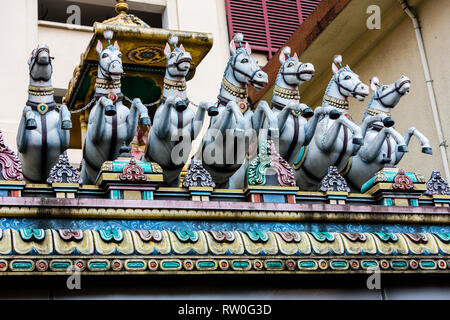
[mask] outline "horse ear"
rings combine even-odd
[[[186,52],[184,46],[183,48],[183,44],[180,44],[180,47],[179,47],[182,52],[185,53]]]
[[[297,54],[295,51],[293,58],[298,61],[299,61],[299,59]]]
[[[333,62],[332,65],[332,69],[333,73],[337,73],[339,70],[338,66]]]
[[[236,50],[236,45],[234,40],[233,39],[230,43],[230,50],[231,54],[235,54],[234,53]]]
[[[100,40],[98,40],[97,44],[96,49],[99,54],[102,52],[103,48],[102,44]]]
[[[245,47],[248,54],[250,55],[252,51],[249,43],[247,42],[246,41],[246,46]]]
[[[380,82],[378,78],[376,77],[372,77],[370,81],[371,85],[371,89],[374,91],[376,91],[378,86]]]
[[[285,56],[284,52],[281,52],[279,56],[279,60],[282,65],[286,60],[286,54]]]
[[[167,56],[171,53],[171,49],[169,44],[167,42],[164,50],[164,54]]]
[[[118,43],[117,40],[114,42],[114,47],[115,49],[120,51],[120,48]]]

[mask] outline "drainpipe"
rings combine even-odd
[[[446,140],[445,142],[440,120],[437,104],[436,102],[433,84],[430,73],[427,59],[426,55],[420,26],[417,16],[413,13],[408,4],[406,0],[398,0],[401,5],[403,10],[412,20],[415,31],[417,42],[419,49],[428,92],[429,98],[431,105],[435,124],[439,141],[439,146],[444,168],[444,172],[447,181],[450,181],[450,175],[449,164],[446,152]]]

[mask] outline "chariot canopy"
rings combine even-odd
[[[83,109],[91,100],[95,92],[95,86],[99,58],[96,48],[97,40],[101,41],[105,48],[108,44],[103,34],[107,29],[114,32],[113,41],[118,41],[123,56],[122,60],[125,73],[121,80],[121,89],[125,96],[131,99],[139,97],[145,105],[158,101],[162,93],[166,62],[164,48],[168,39],[172,35],[177,36],[180,42],[192,55],[191,67],[186,80],[190,80],[194,76],[196,68],[212,47],[213,41],[212,34],[208,33],[181,31],[153,28],[139,18],[128,12],[128,5],[125,0],[117,0],[115,8],[118,15],[102,22],[95,22],[93,27],[94,33],[90,42],[84,53],[82,53],[80,64],[75,68],[72,78],[69,82],[68,89],[63,101],[72,113],[72,119],[75,125],[72,130],[70,148],[81,148],[89,112]],[[149,112],[152,116],[157,106],[153,106]]]

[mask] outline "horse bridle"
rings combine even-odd
[[[388,96],[394,92],[396,92],[401,96],[405,95],[405,93],[400,92],[400,89],[404,84],[412,82],[410,80],[406,80],[401,82],[400,83],[397,87],[397,83],[395,83],[394,88],[385,93],[381,96],[380,97],[378,89],[375,93],[375,95],[374,100],[375,100],[379,101],[382,105],[383,107],[388,108],[392,108],[395,106],[386,104],[381,100]]]
[[[32,55],[30,58],[30,63],[29,74],[32,79],[32,76],[31,74],[35,64],[37,63],[39,65],[45,65],[47,64],[42,64],[37,61],[37,59],[40,53],[43,52],[47,52],[49,56],[49,63],[48,63],[52,69],[52,59],[53,61],[54,57],[50,56],[50,52],[49,48],[43,47],[41,48],[40,48],[33,50]],[[41,80],[46,81],[50,79],[39,78],[35,79],[34,77],[33,79],[37,81]]]
[[[250,80],[248,81],[251,85],[258,84],[258,83],[254,78],[257,72],[261,71],[261,69],[260,68],[254,71],[251,75],[235,67],[238,56],[246,52],[241,52],[235,55],[232,64],[231,62],[231,67],[233,71],[233,75],[236,80],[237,81],[242,84],[244,84],[247,82],[242,82],[237,79],[235,72],[237,72],[245,76]]]
[[[180,50],[181,54],[179,54],[175,62],[168,64],[166,68],[167,68],[167,71],[170,76],[175,78],[176,77],[180,75],[174,75],[170,72],[170,68],[172,67],[176,67],[177,70],[181,72],[185,72],[185,70],[181,70],[179,66],[181,63],[186,62],[192,63],[192,59],[186,58],[179,58],[181,57],[183,52],[181,51]]]
[[[110,74],[111,74],[109,70],[104,68],[100,62],[99,60],[99,62],[100,70],[103,76],[107,78],[110,78]],[[115,62],[119,62],[121,65],[122,63],[121,59],[114,59],[108,63],[108,69],[110,65]],[[101,59],[101,54],[100,56],[100,61]],[[102,53],[103,55],[103,50]]]
[[[292,75],[296,76],[296,77],[299,81],[303,81],[300,77],[301,73],[299,71],[301,68],[305,63],[301,62],[298,63],[300,63],[297,69],[297,72],[284,72],[285,66],[289,59],[284,63],[283,62],[282,68],[280,72],[281,76],[282,74],[283,79],[286,83],[290,85],[286,79],[285,76]]]
[[[341,88],[351,93],[351,94],[354,98],[356,93],[356,89],[359,85],[363,84],[362,81],[357,82],[353,89],[350,90],[350,89],[344,86],[340,83],[340,76],[339,78],[340,73],[335,74],[336,80],[335,82],[337,83],[339,92],[342,96],[346,96],[341,92]]]

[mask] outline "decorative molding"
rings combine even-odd
[[[394,182],[392,186],[393,191],[394,190],[401,190],[405,191],[410,190],[415,190],[416,188],[411,178],[404,173],[406,172],[402,169],[399,169],[399,170],[397,174],[394,178]]]
[[[0,157],[1,175],[1,180],[14,181],[23,181],[22,164],[20,160],[14,152],[5,145],[3,137],[3,134],[0,130]]]
[[[296,186],[296,182],[293,171],[291,167],[286,160],[285,160],[277,153],[273,140],[263,140],[260,145],[260,150],[257,157],[251,161],[247,170],[247,185],[251,186],[260,185],[262,186],[266,185],[266,175],[268,170],[271,169],[275,171],[277,175],[277,179],[279,186]]]
[[[201,160],[197,159],[193,159],[191,163],[190,167],[185,176],[183,182],[182,186],[186,188],[193,187],[210,187],[215,188],[215,184],[210,174],[203,166]]]
[[[440,171],[433,171],[430,178],[426,184],[427,188],[426,195],[450,195],[450,189],[449,185],[442,177]]]
[[[47,183],[51,184],[54,183],[76,183],[81,184],[82,180],[79,173],[77,169],[73,167],[70,163],[67,154],[63,154],[59,156],[58,162],[51,170],[47,179]]]
[[[327,174],[322,180],[319,187],[319,191],[325,192],[330,191],[346,192],[350,192],[350,188],[349,188],[345,179],[340,175],[338,170],[336,166],[331,166],[328,168],[328,172]]]
[[[129,164],[124,167],[122,173],[119,177],[120,177],[120,180],[125,181],[143,181],[147,180],[147,177],[144,172],[143,168],[136,163],[136,158],[132,157],[129,162]]]

